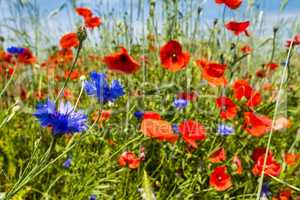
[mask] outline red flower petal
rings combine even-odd
[[[92,15],[92,11],[90,9],[83,7],[80,7],[76,8],[76,13],[81,16],[85,18],[93,16]]]
[[[215,163],[221,162],[226,160],[226,154],[224,148],[221,148],[217,149],[217,150],[213,152],[213,154],[209,156],[209,158],[210,162]]]
[[[160,48],[160,60],[163,67],[170,71],[176,72],[184,68],[185,68],[188,63],[190,58],[190,54],[187,52],[183,52],[182,49],[181,44],[178,42],[174,40],[171,40],[168,42]]]
[[[122,47],[120,51],[109,55],[105,56],[103,62],[107,65],[108,69],[113,71],[122,73],[129,74],[134,73],[139,70],[140,66],[128,53],[126,49]]]
[[[224,191],[231,187],[232,186],[231,179],[230,175],[226,173],[227,168],[225,167],[227,166],[219,166],[217,167],[216,167],[210,176],[210,178],[209,182],[210,186],[214,187],[217,191]]]
[[[205,131],[204,127],[199,123],[195,121],[191,120],[186,120],[188,121],[181,122],[179,126],[179,131],[183,136],[184,141],[192,146],[192,147],[197,148],[197,144],[196,141],[200,141],[205,139],[206,138]]]
[[[78,46],[79,44],[80,43],[76,33],[69,33],[64,35],[63,35],[61,39],[60,40],[60,46],[65,49],[66,49]]]
[[[228,28],[228,30],[233,32],[237,36],[241,34],[239,33],[245,32],[245,33],[248,37],[249,33],[247,31],[248,26],[249,28],[250,23],[249,21],[241,22],[232,21],[228,22],[225,26],[227,30]]]

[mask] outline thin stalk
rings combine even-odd
[[[83,92],[84,86],[84,81],[82,81],[81,88],[79,95],[74,106],[74,111],[77,107]]]
[[[12,81],[14,76],[16,67],[14,65],[13,72],[10,77],[10,78],[4,87],[1,91],[0,94],[0,99],[1,97],[4,93]]]
[[[259,200],[262,189],[263,182],[264,178],[265,170],[268,154],[270,147],[272,137],[273,133],[273,128],[275,124],[276,114],[277,116],[277,111],[279,107],[279,99],[280,101],[283,85],[288,74],[287,75],[288,70],[287,70],[291,52],[292,50],[293,42],[291,42],[286,60],[283,70],[280,83],[278,94],[276,99],[276,103],[273,117],[271,129],[268,139],[267,145],[264,157],[264,160],[262,172],[259,182],[258,190],[256,200]]]
[[[270,60],[270,63],[272,63],[274,58],[275,52],[276,41],[277,29],[275,28],[274,27],[273,32],[272,47],[272,52]]]
[[[44,164],[50,157],[56,143],[56,137],[53,137],[51,141],[50,145],[43,157],[41,158],[40,162],[36,165],[27,173],[23,173],[17,182],[12,188],[6,195],[4,198],[4,200],[6,200],[10,199],[19,191],[30,181],[39,174],[35,173],[38,171],[40,167],[44,165]]]
[[[79,57],[80,52],[82,48],[83,42],[81,39],[76,53],[76,56],[70,68],[70,70],[66,80],[65,81],[63,86],[59,92],[55,100],[55,102],[56,104],[61,94],[66,87],[68,82],[69,82],[70,78],[71,75],[74,69]]]
[[[270,177],[276,181],[285,185],[296,191],[300,192],[300,188],[299,188],[288,183],[278,178],[271,175],[269,175]]]

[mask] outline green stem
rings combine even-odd
[[[55,102],[56,104],[61,94],[66,87],[70,79],[70,77],[75,67],[79,57],[80,52],[82,48],[83,43],[83,39],[82,41],[81,39],[76,53],[76,56],[70,68],[69,73],[66,80],[65,81],[63,86],[59,92],[55,100]]]
[[[278,108],[279,108],[279,103],[281,96],[283,85],[285,81],[288,76],[288,70],[287,70],[290,57],[292,50],[293,43],[291,43],[286,60],[285,66],[284,66],[282,74],[279,88],[278,93],[276,100],[276,103],[273,118],[270,133],[268,139],[267,145],[264,157],[264,160],[262,172],[259,182],[258,190],[256,200],[259,200],[262,188],[265,172],[265,170],[268,154],[270,147],[272,137],[273,133],[273,128],[275,124],[276,117]]]
[[[23,173],[17,182],[12,188],[6,195],[4,199],[5,200],[11,199],[14,195],[18,193],[27,183],[31,181],[38,175],[39,175],[38,171],[44,164],[44,163],[48,161],[50,157],[56,143],[56,137],[53,137],[51,141],[50,145],[46,152],[39,162],[27,173],[26,172],[26,171]]]
[[[10,77],[10,78],[4,87],[1,91],[0,94],[0,99],[1,97],[4,93],[12,81],[13,80],[13,76],[15,73],[15,69],[16,67],[13,68],[13,72]]]

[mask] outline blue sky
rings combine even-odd
[[[79,18],[74,13],[70,4],[71,0],[22,0],[25,1],[29,1],[36,2],[41,11],[44,27],[48,32],[45,33],[51,38],[56,41],[63,32],[68,32],[74,29],[75,23]],[[280,25],[284,23],[286,25],[300,19],[300,0],[290,0],[284,10],[280,11],[280,5],[282,0],[249,0],[250,1],[254,1],[257,8],[257,12],[263,15],[265,29],[270,31],[274,25]],[[106,19],[105,23],[112,20],[107,15],[111,12],[113,12],[114,19],[118,20],[122,20],[125,12],[129,10],[129,2],[132,1],[134,5],[133,8],[133,16],[135,29],[136,33],[139,32],[144,24],[140,19],[137,19],[137,9],[139,0],[77,0],[77,6],[84,6],[92,8],[100,17]],[[193,0],[193,12],[195,13],[198,7],[202,7],[203,9],[201,19],[203,23],[210,24],[216,18],[222,18],[223,10],[223,6],[217,5],[215,4],[214,0]],[[248,0],[244,0],[243,1],[242,7],[234,11],[226,10],[226,19],[234,19],[243,20],[249,19]],[[17,0],[3,1],[0,0],[0,7],[3,12],[0,15],[0,21],[7,22],[11,16],[8,8],[11,3]],[[58,8],[65,3],[68,5],[62,11],[49,19],[49,14]],[[157,13],[161,16],[164,12],[162,10],[162,6],[158,3],[157,7],[158,7]],[[181,7],[179,10],[181,11],[183,16],[190,14]],[[0,34],[4,34],[7,33],[5,29],[0,26]],[[145,5],[145,13],[148,13],[148,3]],[[27,31],[32,32],[32,28],[29,27]],[[149,2],[149,0],[143,0],[145,2]],[[157,2],[161,2],[163,0],[157,0]],[[21,19],[20,19],[23,24],[22,17]],[[292,34],[287,33],[288,36]],[[185,5],[182,2],[181,5]]]
[[[85,6],[92,7],[102,2],[102,4],[107,4],[108,1],[110,5],[110,8],[115,8],[116,10],[120,9],[123,5],[131,1],[129,0],[79,0],[79,5]],[[259,5],[260,9],[267,13],[277,12],[278,14],[280,6],[280,5],[282,1],[280,0],[255,0],[256,4]],[[46,13],[51,11],[58,7],[62,4],[66,2],[70,2],[67,0],[36,0],[37,2],[40,6],[42,10]],[[214,0],[204,0],[203,3],[205,12],[206,12],[208,16],[213,17],[218,17],[218,13],[214,11],[219,10],[220,6],[217,6],[214,2]],[[285,9],[281,14],[284,14],[292,12],[300,12],[300,1],[298,0],[289,0],[287,5]],[[247,4],[247,0],[244,0],[243,4],[244,8]],[[133,2],[137,4],[138,0],[132,0]],[[195,2],[201,2],[201,0],[195,0]],[[102,12],[106,12],[107,11],[102,10]]]

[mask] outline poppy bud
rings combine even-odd
[[[218,19],[214,19],[213,24],[215,27],[217,25],[218,21]]]
[[[197,13],[199,16],[202,11],[204,9],[202,7],[198,7],[197,12]]]
[[[236,48],[236,44],[235,43],[231,43],[231,45],[230,50],[234,50]]]
[[[80,26],[77,31],[77,35],[80,42],[82,42],[87,38],[87,34],[86,29],[84,26]]]

